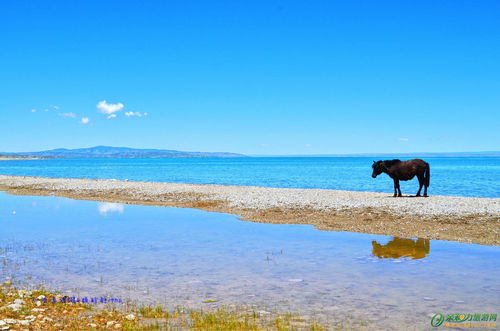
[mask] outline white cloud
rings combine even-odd
[[[143,113],[137,112],[125,112],[125,116],[130,117],[136,116],[137,117],[148,116],[148,113],[147,112]]]
[[[50,110],[48,109],[44,109],[45,112],[48,112]]]
[[[121,110],[124,108],[124,105],[121,103],[112,104],[108,103],[104,100],[102,101],[100,101],[96,106],[99,110],[101,113],[109,115]]]
[[[59,116],[63,117],[76,118],[76,114],[72,112],[67,112],[69,113],[60,113]]]
[[[80,122],[83,124],[88,124],[90,120],[88,117],[82,117]]]
[[[113,212],[123,213],[124,211],[124,204],[104,202],[106,203],[98,203],[97,209],[98,209],[100,215],[103,216],[107,216],[108,213]]]
[[[37,110],[35,109],[31,109],[32,114],[33,113],[37,112]]]
[[[308,148],[312,146],[312,145],[308,143],[304,145],[307,149]]]
[[[56,110],[59,110],[61,108],[59,106],[55,105],[53,105],[52,108]]]
[[[410,140],[407,138],[398,138],[398,141],[403,142],[407,142]]]
[[[118,116],[115,114],[111,114],[106,118],[109,119],[115,118]]]

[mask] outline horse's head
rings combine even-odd
[[[372,168],[373,170],[372,174],[372,178],[375,178],[383,172],[385,168],[384,161],[373,161]]]

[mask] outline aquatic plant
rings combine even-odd
[[[159,304],[155,306],[139,306],[120,309],[112,305],[97,306],[75,301],[69,297],[43,289],[31,290],[18,289],[13,286],[11,281],[0,284],[0,330],[19,329],[48,330],[46,331],[83,329],[90,330],[177,330],[231,331],[246,330],[252,331],[271,330],[281,331],[286,330],[308,330],[319,331],[325,328],[314,322],[308,322],[294,314],[261,313],[241,307],[220,307],[209,310],[189,310],[178,308],[173,311],[169,311]]]

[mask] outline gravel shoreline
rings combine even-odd
[[[276,223],[311,224],[322,230],[351,231],[402,236],[450,240],[495,245],[500,244],[500,199],[442,196],[432,196],[428,198],[403,197],[394,199],[390,193],[359,192],[318,189],[298,189],[169,183],[82,179],[29,177],[0,175],[0,189],[12,194],[41,195],[56,195],[79,199],[154,205],[189,207],[240,215],[243,219],[257,222]]]

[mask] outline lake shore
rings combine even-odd
[[[0,175],[0,189],[10,194],[29,195],[52,195],[78,199],[133,204],[195,208],[238,215],[244,220],[264,223],[287,224],[311,224],[320,230],[357,232],[404,237],[414,237],[490,245],[500,245],[500,199],[442,196],[432,196],[428,198],[418,198],[407,196],[400,198],[393,198],[391,193],[358,192],[317,189],[296,189],[238,186],[210,185],[106,180],[30,177]]]
[[[48,158],[40,157],[18,157],[4,156],[0,156],[0,161],[13,160],[33,160],[46,159]]]

